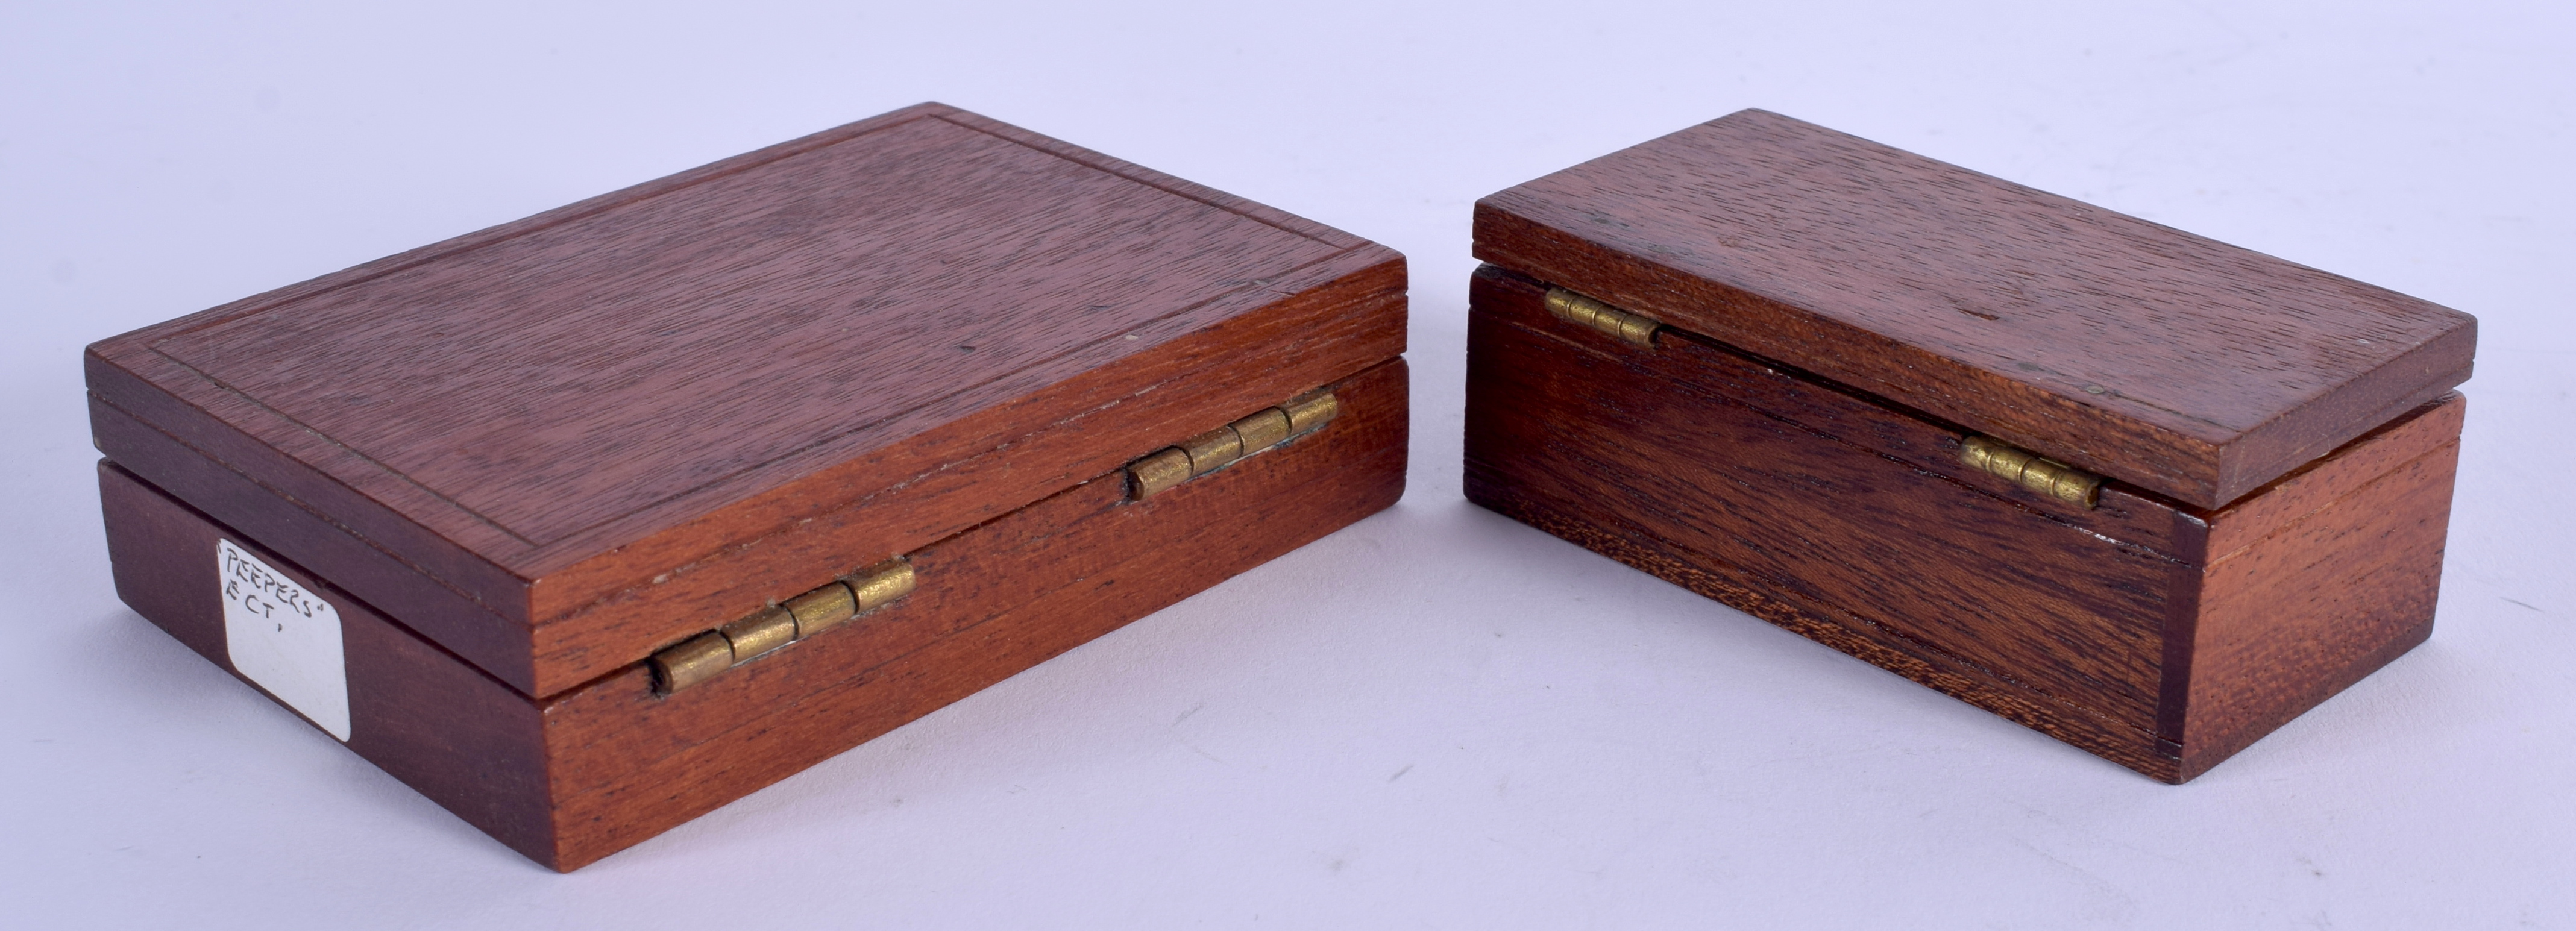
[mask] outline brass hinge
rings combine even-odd
[[[1182,483],[1321,428],[1339,413],[1338,400],[1331,392],[1321,392],[1263,410],[1134,461],[1127,468],[1132,499],[1141,500]]]
[[[908,561],[898,557],[874,565],[653,654],[650,660],[658,693],[667,694],[696,685],[752,659],[842,624],[910,594],[915,588],[915,573]]]
[[[1961,461],[1970,466],[2017,483],[2036,492],[2090,509],[2097,507],[2102,478],[1984,436],[1970,434],[1961,441]]]
[[[1544,299],[1549,312],[1560,319],[1597,330],[1628,343],[1653,349],[1660,323],[1650,318],[1616,308],[1602,302],[1563,288],[1550,288]]]

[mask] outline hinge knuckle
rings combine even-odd
[[[1273,407],[1236,421],[1230,426],[1239,438],[1241,447],[1246,450],[1264,449],[1286,439],[1291,434],[1289,416],[1279,408]]]
[[[1172,446],[1130,464],[1127,470],[1130,476],[1132,498],[1142,500],[1191,478],[1190,458],[1186,450]]]
[[[1280,408],[1289,421],[1289,437],[1301,436],[1323,427],[1339,413],[1340,409],[1337,397],[1332,392],[1321,392],[1292,401]]]
[[[1231,463],[1243,455],[1243,444],[1241,438],[1231,426],[1223,426],[1185,440],[1179,446],[1189,455],[1192,477],[1206,474]]]
[[[1133,461],[1125,468],[1132,500],[1144,500],[1196,477],[1216,471],[1235,462],[1296,439],[1323,427],[1340,413],[1339,401],[1331,391],[1319,391],[1298,397],[1282,405],[1266,408]]]
[[[709,630],[681,644],[656,653],[651,662],[657,690],[666,694],[704,681],[730,668],[733,663],[732,649],[726,637]]]
[[[1661,324],[1649,317],[1616,308],[1608,304],[1563,288],[1549,288],[1543,301],[1551,314],[1562,320],[1596,330],[1625,342],[1647,348],[1653,348]]]
[[[1970,435],[1961,440],[1961,461],[1971,467],[2019,484],[2037,493],[2090,509],[2098,507],[2102,477],[2065,465],[1982,435]]]
[[[796,638],[796,620],[786,609],[772,607],[723,626],[718,631],[731,643],[734,662],[740,663],[786,645]]]
[[[907,559],[897,556],[831,582],[660,651],[649,657],[656,692],[666,695],[702,683],[736,666],[843,624],[911,593],[917,584],[914,570]]]
[[[916,571],[906,559],[895,558],[871,566],[845,579],[856,598],[856,613],[864,614],[912,593],[916,586]]]
[[[796,635],[799,639],[846,622],[858,612],[857,602],[848,586],[838,580],[785,602],[784,607],[794,616]]]

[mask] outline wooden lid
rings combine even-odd
[[[1402,352],[1404,265],[1395,252],[1321,225],[943,105],[919,105],[97,343],[90,350],[91,389],[101,404],[173,435],[467,596],[498,621],[521,627],[529,656],[458,646],[482,636],[437,619],[405,620],[531,693],[549,694],[855,567],[909,550],[1121,466],[1131,459]]]
[[[1983,175],[1769,112],[1748,109],[1500,192],[1477,203],[1474,231],[1477,258],[1790,364],[2060,460],[2208,509],[2235,499],[2467,380],[2476,337],[2473,317],[2414,298]]]

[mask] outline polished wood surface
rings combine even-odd
[[[2476,339],[2474,318],[2421,300],[1983,175],[1779,115],[1749,109],[1488,196],[1475,207],[1476,257],[1782,362],[2052,457],[2206,509],[2230,502],[2466,380]]]
[[[1404,262],[1396,253],[1336,230],[951,108],[926,103],[104,341],[87,354],[96,435],[108,456],[234,526],[264,525],[270,546],[330,577],[523,692],[556,695],[732,615],[1009,512],[1188,434],[1398,355],[1403,349]]]
[[[546,850],[551,843],[541,716],[528,698],[386,618],[370,605],[264,546],[253,536],[222,525],[114,464],[103,460],[98,468],[107,539],[118,597],[132,609],[227,672],[236,672],[229,661],[216,561],[216,539],[228,539],[333,606],[340,617],[350,705],[350,749],[469,823],[521,852]]]
[[[2280,484],[2208,518],[2209,557],[2201,572],[2185,708],[2167,710],[2182,717],[2182,777],[2194,776],[2367,675],[2429,637],[2439,588],[2465,403],[2456,393],[2384,428]]]
[[[1344,412],[1323,430],[1140,502],[1128,500],[1121,473],[1108,473],[913,553],[921,588],[907,598],[849,625],[787,647],[688,691],[656,697],[644,669],[636,664],[549,700],[533,700],[369,610],[366,604],[108,463],[100,471],[120,594],[137,611],[227,669],[211,554],[217,534],[244,545],[343,609],[354,721],[349,746],[487,833],[539,862],[568,871],[641,841],[1393,504],[1402,492],[1407,431],[1406,370],[1396,359],[1335,385]]]
[[[2183,781],[2410,648],[2429,631],[2462,404],[2455,394],[2426,405],[2223,510],[2204,510],[2114,482],[2093,510],[2045,496],[1958,463],[1960,427],[1706,338],[1668,330],[1647,350],[1549,316],[1540,281],[1486,267],[1472,283],[1465,488],[1471,500],[2158,778]]]

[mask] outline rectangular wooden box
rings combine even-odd
[[[2475,321],[2454,311],[1774,115],[1748,110],[1513,188],[1478,203],[1470,333],[1465,489],[1471,500],[2170,783],[2197,775],[2426,639],[2432,623],[2464,402],[2449,390],[2469,375]]]
[[[567,871],[633,844],[1392,504],[1402,491],[1407,410],[1402,257],[1348,234],[955,109],[926,103],[103,341],[86,355],[105,515],[119,595],[138,612],[477,827],[539,862]]]

